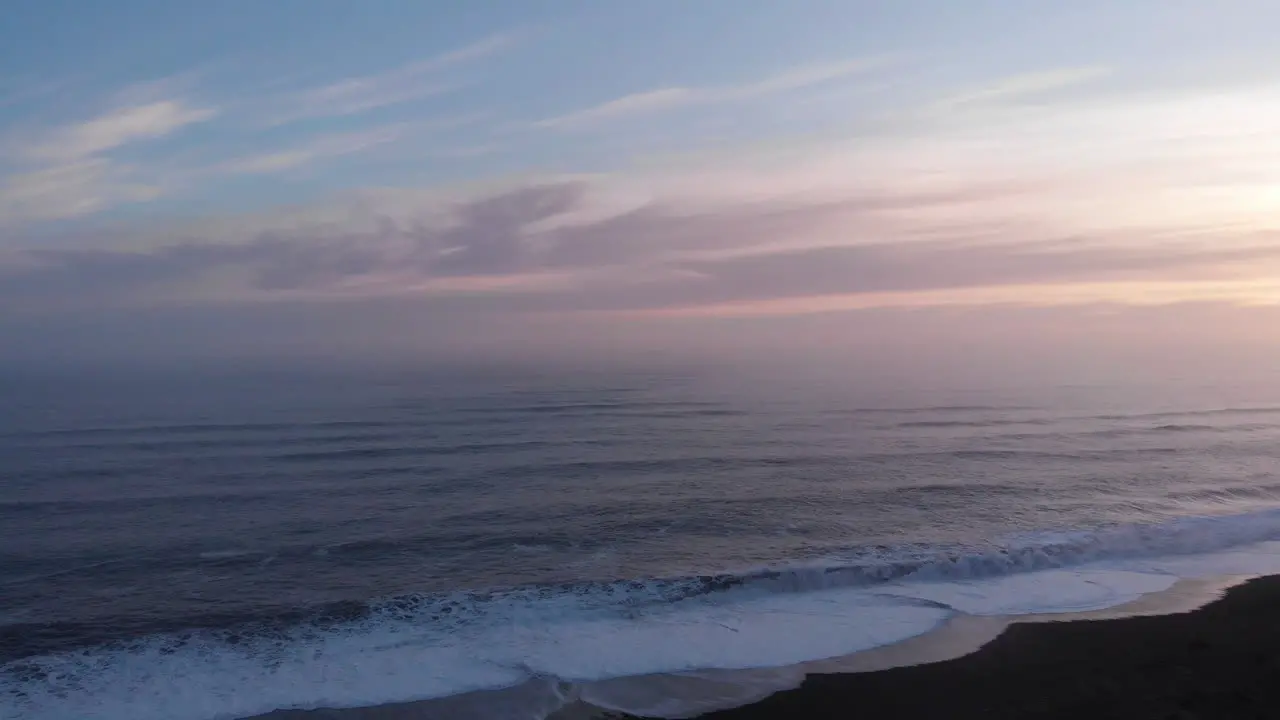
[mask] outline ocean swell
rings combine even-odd
[[[170,631],[59,651],[27,654],[0,666],[0,717],[18,719],[88,717],[140,720],[207,720],[242,717],[281,708],[350,707],[449,696],[474,690],[514,686],[539,676],[572,683],[686,670],[778,667],[881,647],[924,634],[957,615],[1010,615],[1103,609],[1165,589],[1180,577],[1280,572],[1280,510],[1229,516],[1187,518],[1163,524],[1022,535],[988,548],[862,547],[821,563],[681,578],[530,586],[481,592],[400,596],[369,603],[294,612],[272,618],[240,619],[222,627]],[[39,634],[40,628],[8,626],[5,633]]]

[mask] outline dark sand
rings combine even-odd
[[[812,719],[871,720],[1064,719],[1183,720],[1280,718],[1280,580],[1280,576],[1253,580],[1229,590],[1225,597],[1202,608],[1178,614],[1098,620],[1015,622],[1001,635],[972,654],[935,663],[861,673],[811,675],[796,689],[781,692],[755,704],[702,716],[702,720],[799,720]],[[541,717],[522,687],[497,693],[343,711],[281,711],[261,717],[266,720],[464,720],[492,716],[501,707],[509,713],[500,717]],[[619,717],[578,702],[552,715],[556,720]],[[1138,602],[1131,610],[1144,613],[1146,603]]]
[[[780,693],[754,705],[704,716],[716,720],[770,720],[816,718],[916,719],[947,720],[1014,718],[1163,720],[1280,718],[1280,576],[1254,580],[1230,590],[1224,598],[1201,609],[1183,614],[1110,620],[1013,624],[1004,634],[975,653],[950,661],[863,674],[810,676],[800,688]]]

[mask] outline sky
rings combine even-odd
[[[10,0],[0,30],[0,358],[39,361],[268,357],[537,357],[694,351],[705,355],[820,354],[895,364],[912,357],[954,355],[976,364],[1160,363],[1248,357],[1261,368],[1280,347],[1280,49],[1280,6],[1268,0],[894,0],[404,0],[222,0],[218,2]]]

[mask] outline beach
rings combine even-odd
[[[717,720],[780,720],[786,718],[1023,718],[1123,718],[1127,720],[1182,720],[1275,718],[1280,710],[1280,576],[1253,580],[1229,590],[1224,598],[1195,611],[1168,615],[1092,621],[1015,623],[999,637],[972,654],[949,661],[861,674],[811,675],[799,689],[782,692],[750,706],[703,716]]]
[[[1209,583],[1163,599],[1162,607],[1173,614],[1148,615],[1144,602],[1094,615],[1113,617],[1096,620],[1051,616],[1013,621],[998,637],[970,653],[952,644],[959,658],[868,672],[810,674],[799,687],[774,694],[754,704],[697,716],[700,720],[776,720],[861,717],[906,719],[1123,718],[1127,720],[1185,720],[1274,718],[1280,703],[1280,575],[1251,580],[1227,590],[1224,597],[1197,609],[1177,612],[1177,602],[1202,600]],[[504,691],[374,708],[275,712],[256,720],[429,720],[538,716],[540,708],[521,704],[521,696],[535,698],[525,687]],[[578,700],[550,715],[551,720],[584,720],[588,718],[635,718]],[[830,662],[830,667],[894,663],[895,657],[874,652]],[[948,642],[931,646],[945,653]]]

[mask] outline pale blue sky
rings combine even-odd
[[[0,33],[0,337],[6,320],[44,323],[110,308],[130,316],[149,311],[384,300],[466,307],[497,317],[515,312],[641,314],[763,313],[770,316],[865,307],[1003,302],[1034,284],[1061,302],[1280,299],[1280,290],[1251,275],[1223,284],[1224,267],[1243,260],[1210,254],[1211,248],[1239,248],[1256,268],[1268,267],[1280,188],[1279,5],[1268,0],[883,0],[448,0],[227,0],[199,3],[164,0],[10,0]],[[1001,241],[1048,248],[1065,236],[1088,243],[1065,274],[1016,252],[980,257],[981,269],[953,262],[956,247]],[[865,253],[869,242],[917,255]]]
[[[130,208],[132,212],[219,212],[302,200],[342,188],[437,183],[531,170],[599,171],[647,154],[679,152],[709,141],[730,142],[844,129],[911,102],[1024,73],[1093,66],[1123,69],[1116,82],[1170,81],[1202,74],[1219,83],[1274,56],[1275,5],[1261,2],[1015,2],[1011,0],[908,0],[895,2],[735,0],[617,2],[529,1],[450,2],[307,0],[188,2],[129,0],[110,2],[22,0],[8,5],[0,40],[4,95],[0,116],[9,175],[42,168],[20,156],[33,144],[65,142],[52,130],[154,103],[176,103],[133,135],[101,139],[110,145],[81,152],[131,169],[110,180],[145,187],[100,199],[89,186],[61,197],[32,198],[16,211],[27,223]],[[623,97],[666,88],[687,88],[701,95],[559,128],[537,124]],[[885,64],[863,72],[839,72],[758,92],[727,92],[806,69],[865,61]]]

